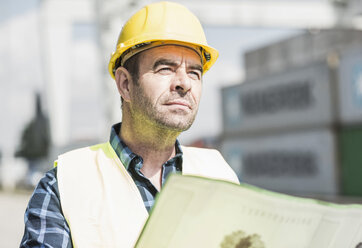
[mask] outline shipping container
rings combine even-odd
[[[251,82],[247,81],[238,85],[224,88],[222,92],[223,106],[223,118],[224,134],[250,134],[251,132],[284,130],[287,128],[291,129],[330,125],[334,120],[332,108],[330,76],[329,69],[326,63],[321,62],[268,77]]]
[[[244,182],[268,189],[286,193],[307,194],[329,194],[333,195],[338,194],[338,174],[335,137],[333,133],[330,129],[319,129],[293,133],[284,133],[266,136],[258,136],[243,138],[227,139],[222,142],[222,151],[227,161],[236,172],[242,182]]]

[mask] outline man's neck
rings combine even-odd
[[[134,153],[142,157],[143,161],[143,166],[141,170],[144,175],[152,181],[156,188],[160,189],[161,185],[162,165],[176,155],[175,145],[176,139],[180,133],[172,130],[158,127],[155,125],[148,125],[144,123],[131,123],[126,120],[123,120],[122,124],[119,136],[120,136],[122,140],[132,151]]]

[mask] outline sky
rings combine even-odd
[[[13,17],[17,15],[20,15],[36,7],[37,7],[40,2],[40,0],[0,0],[0,23],[5,20]]]

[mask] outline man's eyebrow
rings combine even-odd
[[[174,66],[178,66],[178,64],[172,60],[166,59],[160,59],[158,60],[154,63],[153,67],[154,71],[158,66],[163,65]]]
[[[153,70],[156,70],[158,66],[162,65],[166,65],[175,67],[178,66],[178,62],[177,64],[175,61],[167,59],[160,59],[156,61],[153,66]],[[189,65],[188,67],[193,70],[199,70],[202,74],[203,72],[203,67],[201,65],[195,64],[191,64],[193,65]]]

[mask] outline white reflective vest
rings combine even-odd
[[[133,180],[109,143],[74,150],[59,156],[57,162],[57,176],[62,212],[70,228],[73,246],[79,248],[88,248],[133,247],[148,216],[148,212],[144,206],[143,200]],[[235,174],[217,150],[182,147],[183,154],[182,175],[195,175],[218,179],[226,180],[239,183]]]

